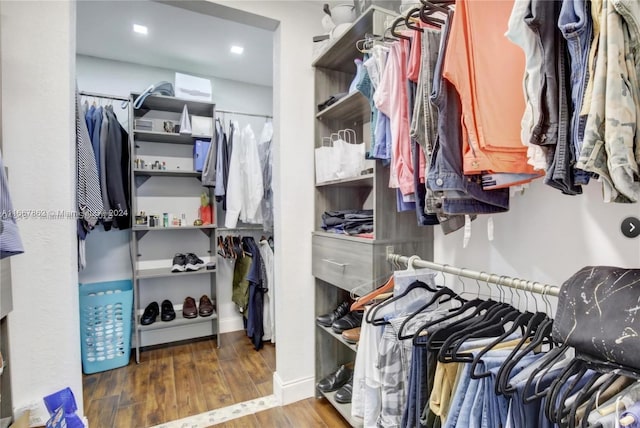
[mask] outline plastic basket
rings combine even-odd
[[[89,374],[108,370],[127,365],[130,360],[133,295],[132,280],[120,280],[107,282],[80,284],[79,291],[81,338],[81,349],[83,372]]]

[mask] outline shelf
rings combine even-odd
[[[334,233],[322,231],[314,231],[313,234],[320,236],[328,237],[338,239],[358,242],[371,244],[380,242],[374,239],[366,238]]]
[[[362,427],[364,424],[363,419],[351,416],[351,403],[344,404],[338,403],[335,399],[336,391],[332,392],[327,392],[329,393],[321,392],[321,393],[341,415],[352,427]]]
[[[215,311],[211,316],[205,317],[198,317],[191,319],[187,319],[182,317],[182,309],[176,311],[176,318],[172,321],[167,322],[161,321],[159,317],[153,324],[147,325],[140,325],[139,323],[137,327],[139,331],[146,331],[155,330],[178,327],[189,325],[196,324],[213,321],[217,319],[217,315]]]
[[[162,170],[140,169],[134,169],[133,173],[137,176],[154,176],[177,177],[184,177],[201,178],[202,173],[197,171],[177,170]]]
[[[336,119],[346,122],[367,122],[371,120],[371,108],[368,100],[361,92],[356,90],[325,109],[316,114],[316,118],[332,120]]]
[[[338,38],[332,41],[320,56],[313,62],[312,66],[326,68],[354,74],[354,66],[353,61],[355,58],[362,57],[362,53],[357,50],[356,46],[356,42],[362,39],[365,33],[371,33],[373,29],[384,27],[384,21],[387,16],[393,18],[397,17],[398,13],[382,8],[376,6],[372,6],[366,11]]]
[[[316,326],[327,333],[346,346],[354,352],[358,351],[357,350],[357,346],[348,342],[343,338],[341,334],[337,334],[333,331],[331,327],[325,327],[321,325],[317,324],[316,325]]]
[[[329,186],[342,187],[373,187],[373,182],[374,174],[370,173],[364,175],[342,179],[328,181],[322,183],[316,184],[316,187],[325,187]]]
[[[153,231],[182,230],[208,230],[215,229],[217,225],[204,225],[202,226],[185,226],[163,227],[136,226],[132,227],[134,232]]]
[[[145,110],[157,110],[174,112],[178,113],[182,113],[185,103],[190,115],[213,117],[213,112],[214,104],[210,102],[206,102],[189,100],[174,97],[159,95],[151,95],[146,98],[143,104],[142,109],[134,110],[134,114],[138,117],[144,114]],[[134,100],[138,97],[139,93],[132,93],[131,95]]]
[[[186,134],[172,133],[152,131],[135,130],[133,131],[136,141],[177,144],[193,144],[196,139],[204,139],[211,140],[213,136],[202,136]]]
[[[196,271],[178,272],[171,272],[171,267],[165,268],[141,269],[136,271],[137,278],[141,279],[158,278],[173,277],[178,278],[186,276],[209,274],[216,273],[216,269],[209,270],[202,268]]]

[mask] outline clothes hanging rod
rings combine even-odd
[[[558,296],[560,287],[527,280],[483,272],[474,271],[469,269],[456,267],[415,258],[412,261],[413,266],[417,267],[426,268],[462,277],[468,278],[512,288],[550,296]],[[398,254],[388,254],[387,259],[389,262],[402,264],[408,266],[412,257],[403,256]]]
[[[80,91],[79,94],[82,96],[94,97],[99,98],[109,99],[121,101],[125,101],[129,102],[129,98],[125,97],[110,95],[91,92],[84,91]]]
[[[274,118],[270,115],[268,115],[253,113],[247,113],[235,111],[224,110],[216,109],[216,113],[239,115],[255,117],[260,117],[270,119]]]

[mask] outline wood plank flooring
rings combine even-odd
[[[134,357],[128,366],[104,372],[83,376],[85,413],[91,428],[144,428],[272,394],[272,375],[275,370],[275,345],[265,343],[264,349],[256,352],[243,331],[221,334],[222,347],[218,349],[214,340],[210,339],[141,352],[140,363],[136,365]],[[216,425],[216,427],[327,427],[336,428],[349,426],[326,400],[311,398],[287,406],[274,408]]]

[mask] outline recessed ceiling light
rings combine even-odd
[[[148,33],[148,29],[146,26],[137,24],[133,24],[133,31],[140,34],[147,35]]]
[[[244,49],[242,46],[232,45],[229,52],[239,55],[243,53]]]

